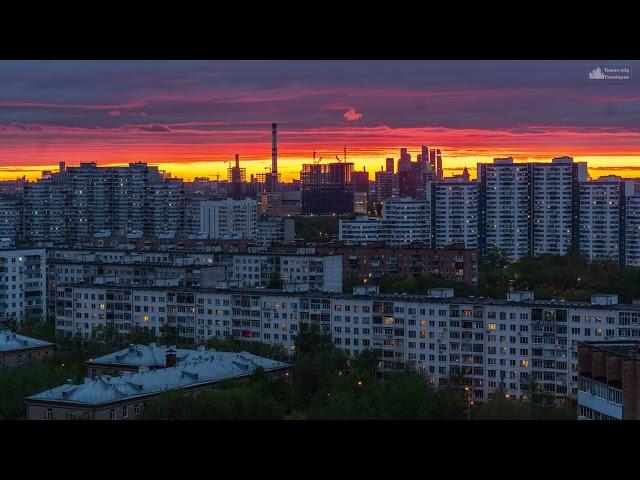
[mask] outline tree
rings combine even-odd
[[[359,374],[365,374],[375,378],[376,372],[383,352],[379,349],[364,348],[355,358],[350,361],[353,371]]]

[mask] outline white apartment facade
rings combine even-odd
[[[200,230],[207,238],[230,239],[255,238],[259,213],[258,203],[254,199],[248,198],[239,200],[228,198],[223,200],[207,201],[200,202]]]
[[[12,249],[8,250],[0,250],[0,322],[15,321],[19,323],[31,318],[40,320],[44,320],[47,312],[46,305],[47,294],[46,275],[46,257],[44,249]]]
[[[570,250],[574,243],[574,217],[577,209],[576,197],[579,193],[578,184],[587,181],[587,167],[586,162],[575,162],[569,157],[553,158],[551,163],[531,163],[532,199],[532,251],[535,256],[546,254],[565,255]]]
[[[580,249],[585,255],[589,261],[605,259],[618,260],[620,253],[621,201],[624,201],[623,184],[616,178],[602,177],[595,181],[580,183],[580,212],[579,216],[580,236]]]
[[[234,254],[230,279],[244,287],[267,287],[274,274],[285,284],[306,284],[312,290],[320,290],[330,292],[342,292],[342,259],[341,255],[283,254]]]
[[[258,220],[256,224],[256,236],[255,234],[256,245],[260,248],[267,249],[271,244],[278,243],[287,243],[292,242],[295,238],[295,220],[291,218],[271,218],[273,219]]]
[[[382,224],[380,219],[361,216],[351,220],[339,220],[339,228],[338,237],[340,241],[352,244],[366,244],[366,243],[383,241]]]
[[[530,164],[522,163],[514,163],[513,158],[496,158],[492,164],[478,164],[479,200],[479,215],[480,219],[479,244],[480,253],[484,254],[494,248],[504,253],[509,261],[514,261],[530,254],[530,229],[531,169]]]
[[[382,202],[382,219],[359,217],[353,220],[339,220],[339,240],[351,243],[385,242],[391,245],[400,245],[414,243],[430,244],[431,220],[430,222],[429,204],[426,199],[414,199],[405,197],[388,199]]]
[[[432,216],[431,220],[432,244],[435,248],[442,248],[454,244],[462,244],[465,248],[476,249],[478,245],[478,184],[474,181],[469,181],[457,178],[431,183],[431,208]]]
[[[499,386],[516,399],[526,395],[525,386],[531,376],[538,385],[559,401],[577,395],[577,341],[614,340],[640,336],[640,305],[618,305],[616,296],[604,295],[594,296],[591,302],[537,301],[527,292],[512,292],[507,300],[471,298],[454,298],[450,289],[435,289],[428,295],[381,295],[370,292],[366,295],[317,292],[262,291],[258,289],[234,290],[192,289],[150,289],[108,286],[81,285],[58,287],[56,302],[57,332],[78,333],[87,337],[111,324],[121,332],[143,329],[155,332],[159,339],[169,331],[200,344],[213,337],[229,337],[281,345],[291,352],[301,322],[315,323],[332,336],[335,344],[349,355],[356,355],[365,348],[382,349],[382,368],[392,370],[408,366],[423,374],[436,386],[445,386],[452,371],[460,369],[467,379],[474,401],[486,401]]]
[[[427,201],[422,199],[402,198],[384,200],[382,207],[382,223],[383,235],[389,245],[399,245],[413,243],[428,243],[430,240],[430,222],[429,205]]]
[[[625,259],[624,264],[628,266],[640,267],[640,195],[634,194],[626,196],[625,203]]]

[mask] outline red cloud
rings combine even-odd
[[[352,106],[344,115],[345,120],[350,121],[356,121],[362,118],[363,114],[356,112],[356,111]]]

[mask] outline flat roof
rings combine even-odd
[[[319,290],[295,292],[265,288],[233,288],[191,287],[158,287],[139,285],[127,285],[117,284],[105,285],[95,284],[89,281],[77,283],[59,284],[57,288],[99,288],[113,290],[147,290],[190,293],[217,293],[237,295],[256,295],[293,296],[309,298],[337,298],[347,300],[359,300],[366,298],[378,301],[385,301],[396,302],[401,301],[431,303],[480,305],[514,305],[547,308],[551,307],[558,308],[588,308],[600,310],[623,310],[640,311],[640,304],[616,304],[612,305],[596,304],[586,301],[544,300],[531,300],[515,301],[504,299],[498,299],[486,297],[454,297],[446,298],[430,296],[426,294],[383,293],[363,295],[359,294],[335,292],[327,292]]]
[[[53,343],[25,336],[6,330],[0,330],[0,352],[7,352],[25,350],[40,347],[51,346],[55,345]]]
[[[636,360],[640,360],[640,341],[626,341],[621,340],[617,341],[589,342],[578,342],[578,346],[586,346],[612,354]]]
[[[290,364],[253,355],[247,352],[239,353],[195,350],[197,353],[186,361],[173,367],[151,370],[143,369],[137,373],[126,372],[121,376],[102,376],[95,379],[85,378],[85,382],[79,385],[68,383],[25,398],[26,401],[62,402],[84,406],[98,406],[137,397],[142,397],[166,391],[201,386],[229,379],[245,377],[255,372],[258,367],[262,367],[266,372],[287,368]]]

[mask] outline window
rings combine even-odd
[[[128,406],[123,406],[122,409],[122,418],[128,418]]]
[[[51,408],[47,408],[46,413],[45,419],[49,420],[53,419],[53,412]]]
[[[111,409],[110,412],[110,418],[111,420],[115,420],[116,418],[116,411],[115,409]]]

